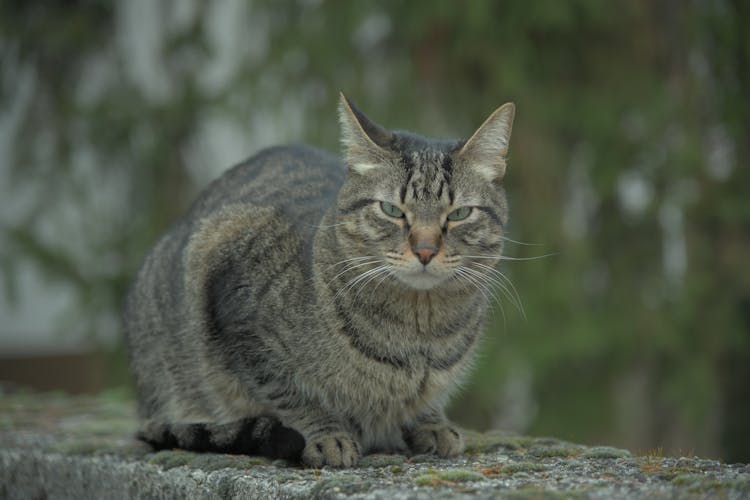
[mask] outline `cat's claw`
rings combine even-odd
[[[462,435],[455,429],[449,425],[441,423],[442,424],[425,424],[412,430],[405,436],[412,453],[417,454],[435,454],[441,457],[450,457],[455,456],[463,452],[465,447]]]
[[[351,436],[345,433],[336,433],[323,435],[308,441],[302,453],[302,461],[308,466],[317,468],[325,466],[336,467],[350,467],[356,465],[361,455],[359,443],[353,440]]]

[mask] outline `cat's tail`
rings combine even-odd
[[[145,421],[136,436],[158,450],[178,448],[199,452],[211,452],[237,454],[259,455],[274,459],[283,459],[299,463],[305,444],[305,438],[296,430],[283,426],[279,420],[273,417],[261,416],[224,424],[197,423],[183,424],[159,424],[152,421]]]

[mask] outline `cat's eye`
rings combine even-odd
[[[450,221],[458,221],[466,219],[470,215],[472,211],[472,207],[461,207],[454,210],[447,215],[447,219]]]
[[[390,203],[381,201],[380,204],[381,210],[387,215],[396,218],[400,218],[404,217],[404,212],[397,207]]]

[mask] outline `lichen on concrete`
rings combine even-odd
[[[454,468],[446,470],[436,470],[430,469],[415,477],[415,484],[422,486],[438,486],[444,484],[452,484],[465,482],[482,481],[486,479],[483,474],[474,470],[463,468]]]
[[[428,455],[412,456],[375,454],[363,457],[357,467],[349,469],[312,469],[260,457],[189,452],[182,450],[155,451],[133,438],[136,426],[133,404],[123,393],[111,392],[98,397],[11,391],[0,388],[0,498],[129,498],[134,497],[177,498],[397,498],[656,498],[693,497],[750,498],[750,466],[743,464],[730,465],[698,457],[670,457],[655,453],[633,457],[629,451],[605,446],[588,447],[551,438],[521,436],[501,431],[482,433],[466,431],[467,452],[450,460]]]

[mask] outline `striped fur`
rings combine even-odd
[[[125,313],[130,357],[139,399],[140,437],[157,448],[178,447],[200,451],[258,454],[301,461],[310,466],[352,466],[362,454],[375,450],[454,455],[463,449],[463,438],[448,424],[442,408],[466,372],[475,352],[488,305],[479,273],[486,274],[468,255],[500,255],[507,210],[501,183],[506,158],[485,142],[495,140],[507,147],[513,115],[512,104],[499,109],[491,118],[469,141],[437,141],[405,132],[388,132],[372,122],[342,96],[340,113],[345,162],[307,145],[266,149],[213,182],[149,253],[129,293]],[[414,246],[428,241],[435,250],[427,264],[420,261]],[[446,216],[459,206],[473,207],[467,219],[453,223]],[[402,219],[384,214],[381,201],[400,207]],[[479,263],[493,266],[498,259],[482,259]]]

